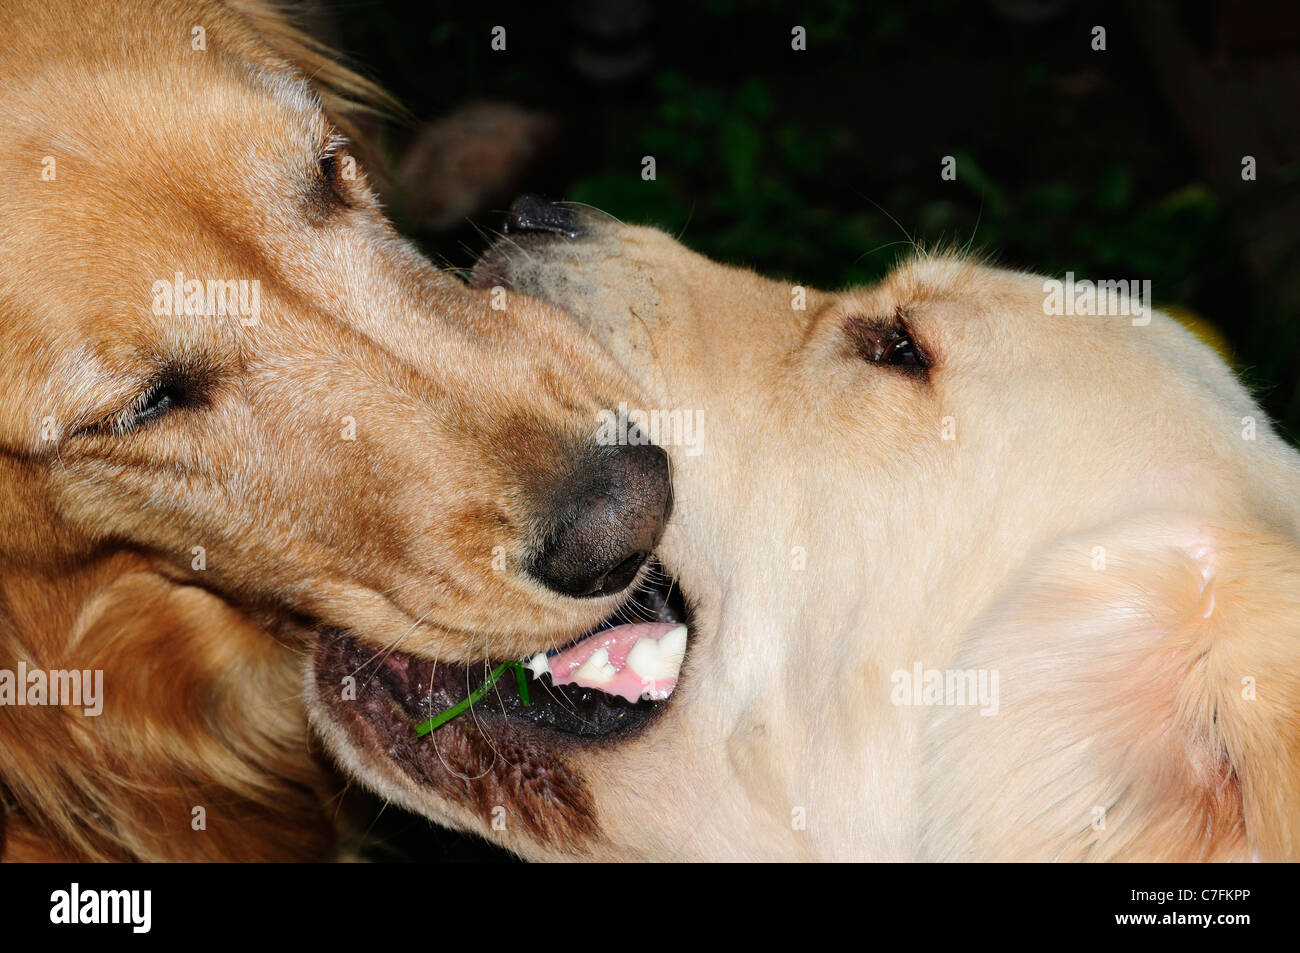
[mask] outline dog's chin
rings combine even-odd
[[[676,695],[676,683],[665,697],[627,697],[582,684],[556,684],[550,673],[535,677],[525,669],[507,666],[489,690],[456,716],[422,737],[416,727],[466,700],[506,659],[486,659],[479,665],[447,664],[376,647],[343,629],[318,629],[308,676],[308,694],[314,723],[337,758],[374,791],[418,812],[458,826],[505,829],[558,849],[576,849],[595,834],[595,810],[581,767],[583,753],[626,742],[648,730]],[[687,599],[675,582],[653,565],[612,615],[586,635],[557,650],[545,634],[538,634],[538,652],[557,659],[576,646],[610,640],[630,624],[648,623],[660,629],[692,624]],[[525,691],[516,681],[523,674]]]

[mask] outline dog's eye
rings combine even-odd
[[[355,168],[355,160],[343,151],[347,141],[341,134],[334,134],[328,140],[318,161],[319,179],[315,197],[318,203],[346,206],[350,205],[350,180],[356,176],[351,170]]]
[[[338,157],[336,152],[331,152],[321,157],[320,162],[320,168],[323,180],[328,184],[333,186],[335,182],[337,171],[337,163]]]
[[[844,322],[844,329],[848,335],[858,356],[870,364],[908,369],[922,373],[929,368],[930,363],[924,351],[916,342],[911,332],[900,314],[891,319],[881,320],[858,317],[847,318]]]
[[[126,407],[110,418],[85,428],[82,432],[92,434],[123,436],[138,430],[160,419],[179,408],[191,405],[198,399],[196,389],[193,383],[182,377],[169,374],[153,383]]]
[[[335,152],[331,152],[322,156],[319,163],[321,179],[321,195],[328,200],[341,201],[342,197],[340,189],[339,170],[339,155]]]
[[[132,428],[142,426],[165,415],[184,401],[185,395],[182,388],[175,383],[157,383],[150,388],[141,399],[131,421]]]
[[[880,363],[897,366],[920,366],[921,361],[910,338],[906,336],[901,336],[886,345]]]

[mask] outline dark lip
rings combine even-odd
[[[318,684],[337,686],[349,675],[356,681],[356,700],[343,700],[335,690],[323,695],[333,707],[354,705],[346,714],[364,718],[384,734],[403,733],[414,739],[416,726],[460,702],[484,682],[489,672],[505,660],[486,660],[477,666],[438,662],[373,647],[345,629],[318,629],[313,662]],[[436,739],[445,733],[481,733],[487,741],[499,733],[563,747],[621,741],[649,726],[673,699],[632,701],[572,685],[555,686],[547,675],[540,680],[527,677],[530,704],[524,706],[513,671],[508,669],[476,704],[422,740]],[[642,581],[631,589],[618,610],[591,631],[630,621],[677,621],[691,627],[693,611],[675,582],[666,580],[656,565],[643,574]]]
[[[531,680],[531,706],[523,706],[510,674],[503,677],[477,704],[424,737],[416,737],[417,724],[453,705],[480,684],[488,663],[471,666],[441,665],[373,647],[343,629],[318,629],[308,679],[313,721],[326,742],[367,783],[389,793],[393,782],[410,784],[485,821],[504,809],[521,831],[538,841],[577,849],[597,835],[599,828],[592,792],[583,772],[584,756],[625,742],[645,732],[681,696],[683,671],[676,691],[666,700],[631,703],[596,692],[581,698],[582,689],[546,687],[541,681]],[[444,805],[420,801],[417,809],[444,818]],[[692,627],[693,609],[681,598],[685,625]]]

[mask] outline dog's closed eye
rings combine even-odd
[[[185,387],[174,382],[160,382],[152,385],[139,400],[131,421],[131,427],[139,427],[159,418],[183,403],[188,398]]]
[[[318,160],[318,176],[311,193],[311,203],[316,212],[326,212],[332,208],[348,207],[352,205],[352,185],[355,178],[355,160],[344,151],[347,143],[347,138],[338,133],[333,133],[328,138]]]
[[[206,386],[202,377],[177,368],[166,368],[125,406],[106,419],[101,420],[82,429],[80,433],[121,436],[137,431],[179,409],[195,406],[202,402],[206,393]]]
[[[858,357],[870,364],[895,368],[922,376],[927,373],[932,363],[927,352],[915,338],[903,313],[899,311],[887,318],[852,316],[844,319],[843,326]]]

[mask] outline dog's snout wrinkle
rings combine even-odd
[[[592,597],[614,594],[629,586],[652,552],[662,532],[671,503],[668,457],[662,448],[652,445],[631,445],[606,448],[564,482],[557,497],[564,501],[556,515],[556,527],[531,564],[532,574],[550,588],[573,597]]]

